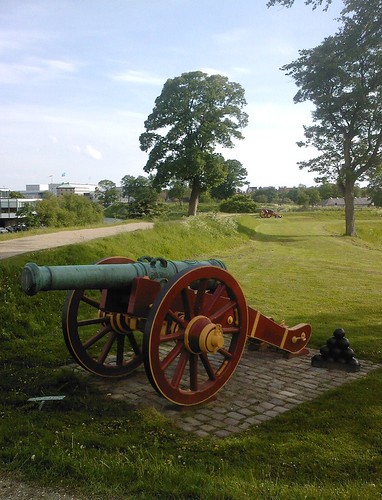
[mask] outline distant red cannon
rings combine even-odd
[[[263,208],[260,212],[260,217],[263,218],[269,218],[273,217],[278,218],[282,218],[282,216],[277,212],[271,209],[267,209]]]
[[[205,402],[214,396],[231,377],[242,355],[247,339],[256,339],[292,353],[302,352],[311,336],[311,325],[300,324],[292,328],[280,325],[246,304],[246,300],[240,286],[221,261],[212,259],[207,261],[168,261],[162,258],[142,257],[136,262],[124,257],[111,257],[89,266],[38,266],[32,263],[25,265],[21,278],[22,289],[30,296],[42,290],[69,290],[63,312],[62,321],[64,339],[71,355],[83,368],[97,375],[115,378],[129,375],[143,363],[149,380],[156,391],[175,404],[189,406]]]

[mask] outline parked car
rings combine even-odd
[[[6,228],[2,227],[0,227],[0,233],[8,233],[8,230]]]

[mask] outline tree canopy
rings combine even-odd
[[[157,186],[165,187],[172,181],[187,182],[191,189],[189,215],[195,215],[200,194],[208,189],[223,182],[226,176],[223,157],[215,151],[217,146],[228,148],[234,147],[234,140],[243,138],[240,129],[247,125],[248,117],[242,110],[246,103],[243,88],[237,83],[229,81],[226,77],[219,75],[210,75],[196,70],[167,80],[160,95],[156,100],[154,109],[145,122],[145,132],[140,135],[141,150],[150,153],[144,170],[148,173],[156,170],[154,182]]]
[[[309,50],[301,50],[299,59],[281,68],[292,77],[299,89],[294,98],[295,103],[310,101],[316,106],[312,114],[313,125],[304,127],[305,141],[300,142],[299,146],[313,146],[320,153],[310,160],[299,163],[301,168],[306,168],[318,174],[317,181],[335,181],[340,187],[345,198],[346,228],[346,235],[356,235],[354,213],[354,190],[355,182],[365,180],[372,177],[381,162],[382,148],[382,45],[380,41],[382,33],[381,0],[375,0],[362,4],[354,0],[346,5],[346,11],[341,17],[343,25],[334,36],[327,37],[319,46]]]
[[[332,0],[305,0],[305,4],[307,5],[311,5],[313,9],[315,9],[320,6],[324,6],[323,7],[326,11],[332,2]],[[284,6],[289,8],[290,7],[294,4],[295,0],[269,0],[267,4],[267,7],[273,7],[271,6],[279,5]]]
[[[99,181],[98,185],[95,191],[97,198],[101,204],[106,208],[119,199],[119,193],[116,185],[113,181],[106,179]]]
[[[220,200],[229,198],[236,194],[239,188],[250,183],[246,180],[248,173],[246,169],[238,160],[226,160],[224,164],[226,171],[226,176],[223,182],[219,185],[212,187],[211,191],[211,195],[215,198]]]

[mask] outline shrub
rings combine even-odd
[[[237,194],[224,201],[219,205],[219,209],[221,212],[232,213],[255,213],[257,206],[250,196],[243,194]]]

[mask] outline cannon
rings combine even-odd
[[[260,217],[263,218],[269,218],[273,217],[278,218],[282,218],[282,216],[277,212],[271,209],[267,209],[263,208],[260,212]]]
[[[191,406],[208,401],[228,382],[239,362],[248,339],[274,346],[288,353],[295,354],[303,352],[311,334],[311,326],[303,323],[291,328],[276,322],[247,305],[243,290],[222,261],[214,259],[203,261],[173,261],[145,256],[136,261],[123,257],[110,257],[91,265],[57,266],[39,266],[33,263],[26,264],[21,275],[21,287],[28,296],[47,290],[68,290],[62,316],[62,328],[66,345],[74,360],[85,369],[99,376],[116,378],[128,376],[143,363],[148,378],[154,389],[172,403],[184,406]]]

